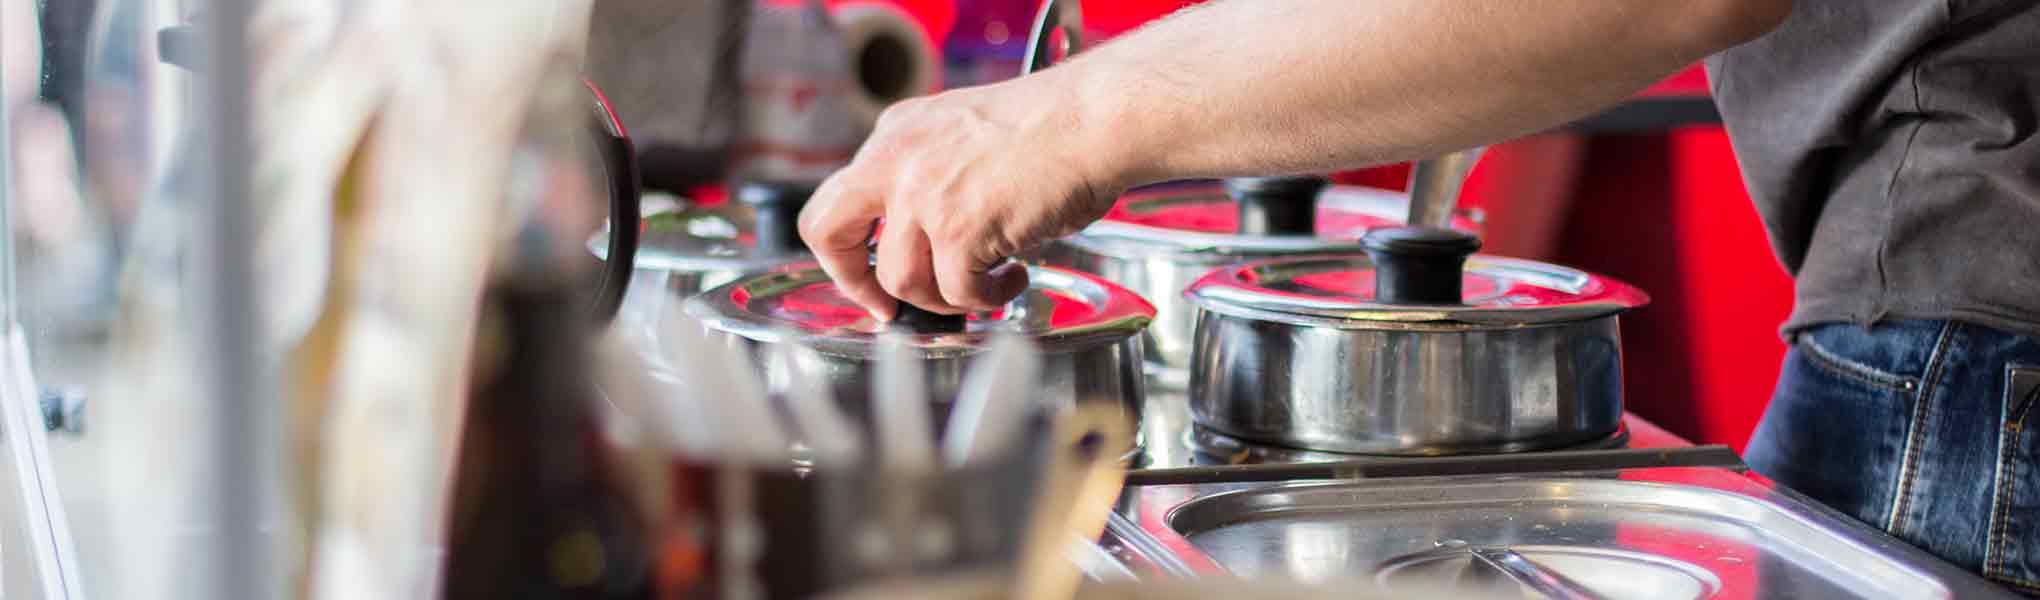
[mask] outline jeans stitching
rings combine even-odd
[[[2030,412],[2029,406],[2035,396],[2040,396],[2040,387],[2021,398],[2013,398],[2014,374],[2025,366],[2007,365],[2005,372],[2004,408],[2008,419],[2000,434],[1998,490],[1993,506],[1990,527],[1991,531],[1984,571],[1987,576],[2024,586],[2040,589],[2040,583],[2007,575],[2005,548],[2009,541],[2009,504],[2015,490],[2018,465],[2013,456],[2018,446],[2016,442],[2023,439],[2026,417]]]
[[[1998,574],[1986,574],[1985,578],[2001,584],[2012,586],[2026,592],[2040,592],[2040,581],[2030,580],[2013,576]]]
[[[1909,529],[1910,521],[1903,515],[1910,507],[1909,496],[1917,474],[1917,462],[1923,446],[1919,439],[1927,430],[1926,425],[1931,416],[1932,391],[1945,365],[1945,354],[1951,340],[1960,327],[1960,322],[1949,321],[1942,329],[1934,349],[1930,355],[1925,375],[1921,384],[1913,389],[1914,409],[1912,418],[1908,424],[1905,444],[1903,448],[1899,475],[1885,529],[1894,536],[1904,537],[1904,531]]]
[[[2007,454],[2010,446],[2006,443],[2012,433],[2008,427],[2001,435],[1998,489],[1998,496],[1994,499],[1991,530],[1992,542],[1987,549],[1989,556],[1985,563],[1986,573],[1999,574],[2004,573],[2004,549],[2009,516],[2004,513],[2016,481],[2016,464],[2011,462]]]
[[[1889,390],[1906,391],[1913,378],[1905,376],[1880,372],[1841,357],[1820,345],[1809,336],[1802,336],[1798,343],[1806,349],[1811,364],[1827,372],[1868,385]]]

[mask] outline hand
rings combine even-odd
[[[885,111],[851,163],[823,182],[800,216],[800,234],[842,293],[878,319],[888,321],[897,313],[896,298],[937,313],[953,314],[994,309],[1020,294],[1028,284],[1025,268],[1002,261],[1049,239],[1070,235],[1104,214],[1123,187],[1107,176],[1105,154],[1081,141],[1086,130],[1063,92],[1039,75],[992,86],[968,88],[901,102]],[[869,264],[867,242],[881,218],[876,265]]]

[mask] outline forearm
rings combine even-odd
[[[1789,12],[1790,0],[1682,0],[1675,2],[1615,0],[1228,0],[1186,10],[1013,85],[1042,87],[1072,122],[1071,141],[1098,157],[1105,185],[1130,185],[1168,179],[1328,170],[1422,157],[1526,134],[1588,115],[1717,50],[1765,32]]]

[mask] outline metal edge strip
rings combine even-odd
[[[59,488],[53,478],[54,471],[43,433],[37,390],[29,360],[27,343],[19,324],[10,320],[4,348],[5,357],[0,367],[5,379],[0,382],[0,403],[6,407],[0,418],[0,436],[6,437],[7,449],[13,463],[13,479],[19,485],[22,504],[21,524],[29,539],[35,567],[44,598],[85,598],[80,585],[75,549]]]

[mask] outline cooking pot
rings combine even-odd
[[[1358,252],[1357,237],[1370,229],[1401,224],[1409,209],[1406,196],[1397,192],[1357,186],[1333,185],[1318,177],[1269,177],[1169,184],[1127,194],[1100,220],[1075,235],[1051,243],[1039,253],[1044,262],[1088,272],[1125,285],[1156,304],[1156,321],[1146,334],[1146,359],[1159,384],[1179,389],[1186,381],[1191,359],[1195,307],[1180,295],[1184,287],[1215,268],[1256,259],[1331,252]],[[1479,226],[1475,218],[1462,214],[1451,221],[1454,227],[1472,230]]]
[[[814,183],[782,181],[748,181],[737,184],[732,201],[711,205],[690,205],[646,215],[635,233],[638,239],[634,263],[634,270],[665,272],[666,289],[680,298],[692,297],[700,291],[786,264],[808,260],[809,255],[797,232],[797,215],[815,189]],[[601,232],[588,241],[589,250],[607,261],[610,232]]]
[[[997,331],[1017,332],[1031,340],[1042,352],[1039,390],[1048,401],[1115,407],[1137,431],[1144,395],[1139,334],[1155,316],[1153,307],[1131,291],[1091,275],[1051,267],[1029,266],[1028,290],[999,310],[964,317],[935,315],[901,303],[901,318],[890,323],[877,321],[838,291],[828,275],[810,262],[734,280],[693,297],[687,304],[687,312],[707,327],[757,351],[768,345],[793,343],[812,348],[820,355],[833,395],[857,420],[868,423],[881,334],[896,333],[910,355],[921,359],[935,423],[947,423],[950,406],[962,385],[965,368]],[[767,372],[768,385],[783,385],[789,374]]]
[[[1470,233],[1435,227],[1415,226],[1372,230],[1362,240],[1365,254],[1323,255],[1262,260],[1219,269],[1196,281],[1183,295],[1198,308],[1187,397],[1197,425],[1247,441],[1322,451],[1400,455],[1425,455],[1532,450],[1590,442],[1616,433],[1622,412],[1622,369],[1617,314],[1648,303],[1646,294],[1619,281],[1563,267],[1524,260],[1472,255],[1480,244]]]

